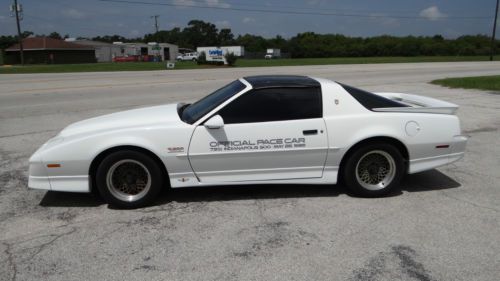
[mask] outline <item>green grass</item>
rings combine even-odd
[[[435,80],[431,82],[431,83],[447,87],[454,88],[477,89],[483,90],[494,91],[497,93],[500,93],[500,74],[495,76],[489,76],[471,77],[451,78]]]
[[[430,56],[426,57],[372,57],[318,58],[290,59],[275,59],[271,60],[259,59],[239,59],[236,63],[236,67],[251,67],[274,66],[290,66],[313,65],[359,64],[378,63],[405,63],[428,62],[478,61],[485,61],[489,58],[485,56]],[[122,63],[102,63],[80,64],[64,64],[52,65],[0,66],[0,74],[21,73],[52,73],[75,72],[91,72],[114,71],[137,71],[160,70],[166,70],[165,63],[143,62],[124,62]],[[215,68],[218,66],[200,66],[193,62],[177,62],[174,69],[190,69]]]
[[[470,61],[486,61],[490,58],[486,56],[422,56],[418,57],[348,57],[326,58],[313,58],[291,59],[275,59],[271,60],[259,59],[250,60],[246,59],[241,59],[236,62],[236,66],[243,67],[274,66],[289,66],[312,65],[326,65],[349,64],[365,64],[388,63],[406,63],[429,62],[447,62]]]
[[[99,63],[77,64],[66,64],[44,65],[27,65],[23,66],[17,65],[0,67],[0,74],[15,73],[53,73],[76,72],[92,72],[115,71],[135,71],[158,70],[166,69],[165,64],[161,63],[147,62],[124,62],[122,63]]]

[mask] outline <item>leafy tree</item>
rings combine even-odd
[[[214,24],[202,21],[203,20],[191,20],[188,24],[188,26],[184,29],[182,33],[186,41],[187,41],[188,47],[195,48],[199,46],[214,46],[218,45],[218,30]]]
[[[235,36],[229,28],[218,29],[214,24],[200,20],[191,20],[186,27],[176,27],[169,30],[162,30],[156,33],[147,34],[140,38],[128,38],[118,35],[109,35],[97,36],[90,39],[110,43],[118,41],[125,42],[154,42],[175,44],[181,47],[194,49],[200,46],[210,46],[239,45],[244,46],[247,52],[264,52],[268,48],[280,48],[283,52],[290,53],[293,58],[318,57],[356,57],[379,56],[434,56],[489,55],[490,49],[490,37],[485,35],[468,35],[459,37],[455,39],[447,39],[438,34],[431,36],[409,36],[399,37],[387,35],[376,36],[367,38],[359,37],[351,37],[340,34],[320,34],[312,32],[299,33],[291,38],[286,39],[278,35],[273,38],[266,38],[257,35],[247,34]],[[17,36],[5,36],[0,36],[0,50],[17,43]],[[61,35],[56,32],[51,32],[48,37],[61,39]],[[35,35],[30,31],[26,31],[22,33],[23,38]],[[500,51],[500,41],[496,40],[496,49]],[[64,39],[70,36],[65,34]]]
[[[57,39],[62,39],[61,35],[57,32],[54,32],[50,33],[48,37],[50,38]]]
[[[244,46],[246,51],[253,52],[263,52],[269,45],[268,46],[268,41],[264,38],[260,36],[246,34],[242,36],[240,34],[236,39],[236,40],[235,44]]]
[[[32,36],[30,35],[34,35],[34,33],[30,31],[23,31],[21,34],[22,38],[26,38]],[[17,36],[16,37],[17,39]]]
[[[91,40],[105,42],[111,43],[114,42],[133,42],[133,39],[128,39],[122,36],[118,35],[107,35],[103,36],[99,36],[91,38]]]
[[[218,45],[221,46],[225,46],[232,45],[235,43],[234,38],[234,36],[231,30],[232,29],[226,28],[223,29],[222,28],[218,34]]]

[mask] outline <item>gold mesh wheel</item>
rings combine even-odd
[[[356,179],[363,188],[374,191],[383,189],[391,184],[396,174],[396,166],[393,157],[387,152],[380,150],[373,150],[364,154],[357,163],[355,171]]]
[[[124,159],[113,164],[108,170],[106,178],[107,187],[110,193],[116,198],[122,201],[133,202],[141,199],[146,195],[151,187],[151,175],[148,169],[143,164],[138,161],[130,159]]]

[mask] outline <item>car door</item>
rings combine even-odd
[[[224,122],[223,128],[209,128],[203,124],[196,127],[192,137],[188,153],[189,158],[192,168],[201,182],[223,182],[254,181],[315,178],[322,177],[328,147],[325,123],[322,116],[321,91],[319,87],[297,87],[293,88],[273,88],[252,90],[239,97],[214,114],[215,118],[221,117]]]

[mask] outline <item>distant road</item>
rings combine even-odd
[[[408,63],[386,64],[304,66],[205,69],[168,71],[106,72],[86,73],[18,74],[0,75],[0,116],[3,129],[0,134],[9,135],[44,130],[56,130],[74,121],[100,114],[141,106],[195,100],[210,93],[210,92],[234,79],[245,76],[267,74],[288,74],[307,75],[332,79],[368,89],[381,91],[405,89],[405,85],[410,85],[447,77],[474,76],[500,74],[500,62],[449,62],[447,63]],[[16,126],[6,125],[12,119],[22,118],[22,122],[16,122]],[[421,92],[418,87],[414,92]]]

